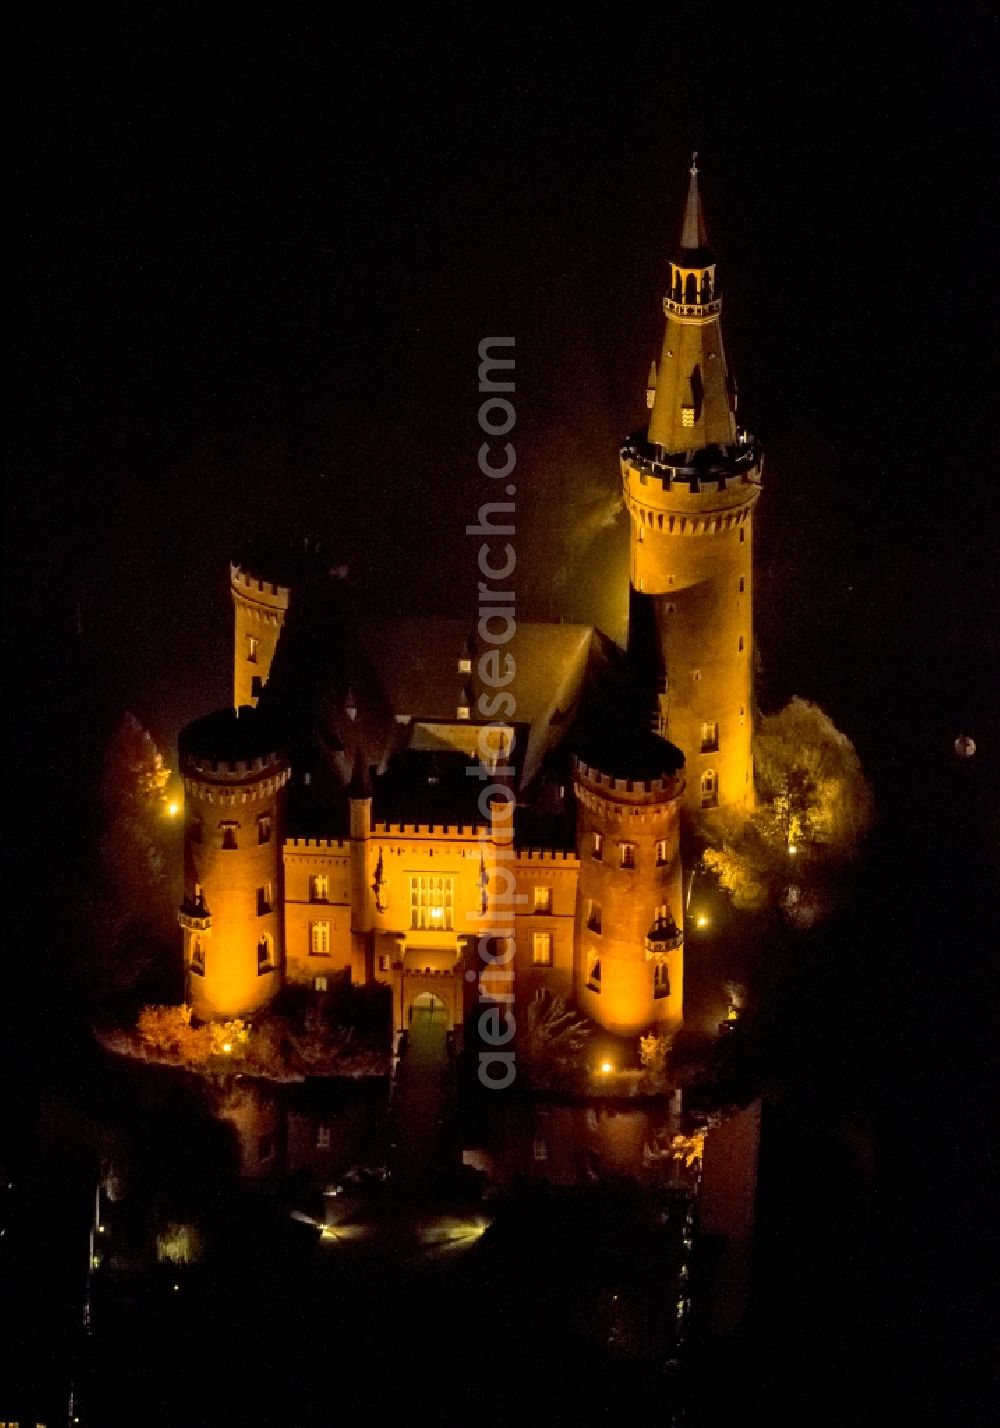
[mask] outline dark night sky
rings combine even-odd
[[[868,947],[868,1041],[898,1049],[921,1098],[898,1071],[883,1100],[904,1130],[894,1163],[932,1181],[920,1210],[937,1251],[981,1260],[961,1206],[943,1223],[955,1157],[984,1144],[979,1107],[987,1049],[940,1026],[988,1026],[997,995],[982,959],[993,907],[983,881],[1000,783],[995,491],[996,7],[743,7],[734,20],[716,6],[469,8],[43,3],[22,13],[21,108],[15,200],[12,474],[6,577],[25,760],[38,773],[63,732],[52,708],[94,695],[135,710],[169,749],[180,723],[229,698],[227,559],[245,525],[297,523],[326,536],[385,606],[452,612],[473,607],[472,545],[461,532],[484,496],[477,471],[476,343],[487,333],[517,336],[520,603],[524,614],[582,616],[612,627],[623,606],[625,531],[597,529],[618,488],[617,442],[642,420],[645,371],[660,337],[663,266],[678,234],[690,150],[699,148],[709,226],[726,287],[725,327],[745,420],[762,438],[767,458],[757,551],[757,625],[766,708],[797,692],[818,700],[857,744],[875,783],[883,826],[901,839],[886,905],[885,948]],[[951,742],[967,731],[981,744],[974,768],[957,770]],[[946,1146],[936,1170],[920,1154],[924,1129]],[[985,1192],[977,1191],[968,1224],[987,1223]],[[849,1026],[866,1022],[852,987]]]
[[[983,196],[991,122],[987,11],[969,11],[944,46],[936,19],[853,23],[839,9],[812,15],[807,30],[768,10],[685,32],[685,14],[670,7],[540,12],[440,7],[433,13],[289,6],[40,5],[25,18],[17,210],[13,566],[48,621],[67,622],[79,593],[85,636],[117,670],[126,697],[169,739],[181,719],[226,696],[226,558],[242,525],[297,520],[326,535],[389,605],[471,605],[470,551],[461,529],[477,503],[475,345],[487,332],[517,335],[522,609],[616,621],[621,615],[623,528],[588,545],[576,533],[617,493],[616,442],[641,417],[645,370],[659,337],[663,263],[676,237],[689,149],[700,148],[710,226],[728,289],[727,330],[746,419],[766,442],[768,495],[761,517],[759,634],[774,699],[797,687],[836,704],[841,695],[816,658],[822,644],[887,639],[914,668],[927,659],[927,629],[962,644],[962,610],[974,625],[996,592],[986,586],[985,453],[997,410],[988,375],[984,280],[993,243]]]

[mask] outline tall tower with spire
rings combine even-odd
[[[630,517],[630,648],[656,679],[649,696],[654,727],[684,752],[687,770],[685,801],[688,809],[749,808],[753,801],[752,736],[752,516],[760,491],[762,456],[754,438],[737,424],[735,387],[725,355],[715,257],[709,247],[694,154],[679,247],[671,258],[664,307],[666,326],[659,363],[651,369],[647,393],[649,424],[626,441],[621,454],[624,496]]]

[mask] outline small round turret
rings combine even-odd
[[[625,741],[618,750],[604,751],[595,762],[574,761],[574,789],[578,806],[577,835],[579,861],[577,1001],[588,1015],[613,1032],[632,1035],[656,1026],[680,1025],[683,999],[683,945],[677,925],[681,918],[681,867],[679,847],[679,813],[685,786],[682,754],[671,743],[650,734]]]
[[[226,710],[204,717],[183,730],[179,740],[180,768],[186,792],[184,899],[178,916],[184,933],[184,957],[187,999],[201,1019],[251,1015],[262,1008],[279,988],[284,960],[281,913],[285,788],[290,776],[290,765],[277,730],[252,708]]]

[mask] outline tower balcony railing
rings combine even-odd
[[[698,461],[690,459],[695,453],[688,453],[688,459],[680,460],[653,453],[660,448],[651,448],[640,434],[631,436],[624,442],[620,453],[622,462],[632,467],[642,476],[651,476],[664,482],[681,481],[696,490],[700,481],[719,487],[731,481],[759,483],[761,478],[761,454],[755,438],[742,431],[733,445],[701,450],[697,453]]]
[[[211,916],[202,901],[194,902],[186,900],[178,908],[178,923],[182,928],[192,931],[206,931],[211,927],[212,921]]]
[[[663,300],[664,312],[675,316],[703,318],[717,315],[721,310],[721,299],[716,298],[702,302],[691,302],[679,301],[669,296],[665,296]]]

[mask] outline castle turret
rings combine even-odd
[[[292,606],[309,586],[327,577],[342,581],[347,577],[347,566],[332,563],[322,544],[311,538],[286,540],[272,539],[247,547],[230,567],[230,582],[234,605],[234,708],[255,704],[268,679],[278,642]]]
[[[231,587],[234,604],[234,709],[255,705],[269,674],[277,643],[286,619],[292,595],[291,587],[266,578],[239,564],[230,565]]]
[[[597,764],[574,760],[573,783],[578,808],[577,839],[580,868],[578,889],[576,998],[581,1010],[607,1030],[629,1035],[652,1029],[678,1028],[683,1006],[682,878],[679,845],[679,813],[685,785],[682,754],[665,740],[651,736],[627,743]]]
[[[671,258],[668,290],[663,300],[666,328],[659,364],[650,375],[648,429],[634,434],[623,446],[621,460],[625,499],[631,519],[630,576],[630,648],[658,679],[650,695],[655,728],[683,750],[687,766],[686,804],[690,809],[752,806],[752,515],[760,490],[762,458],[754,438],[737,426],[735,390],[724,351],[715,256],[710,251],[700,197],[697,164],[693,162],[679,248]]]
[[[186,794],[184,899],[178,916],[183,930],[186,996],[198,1017],[206,1019],[251,1015],[261,1009],[279,989],[284,961],[281,878],[286,786],[291,768],[274,729],[254,710],[244,708],[238,713],[228,710],[207,716],[187,727],[180,736],[180,767]]]

